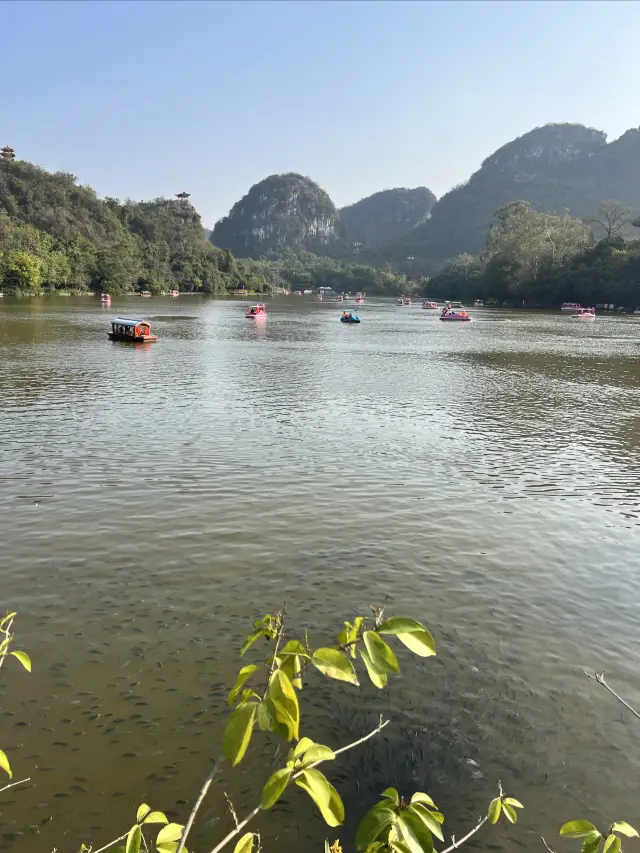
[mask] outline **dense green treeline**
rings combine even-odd
[[[168,200],[161,198],[148,202],[120,201],[113,198],[99,199],[91,188],[79,186],[73,175],[49,172],[20,160],[1,160],[0,165],[0,291],[22,293],[63,290],[106,292],[113,294],[144,290],[159,293],[174,289],[186,292],[225,293],[241,287],[258,294],[279,288],[330,286],[340,290],[363,290],[380,293],[412,288],[390,269],[378,269],[365,264],[334,260],[302,251],[273,254],[264,260],[235,259],[229,251],[215,247],[207,238],[200,217],[191,204],[183,199]]]
[[[640,304],[640,238],[625,239],[635,221],[632,210],[606,200],[587,222],[567,215],[552,215],[535,210],[527,202],[519,201],[507,205],[496,212],[497,225],[490,228],[485,252],[477,255],[464,254],[452,259],[429,282],[425,290],[432,296],[456,299],[493,298],[518,304],[556,305],[564,301],[574,301],[589,305],[607,303],[629,307]]]
[[[15,160],[0,162],[0,281],[5,291],[38,292],[45,289],[101,290],[116,293],[143,290],[158,292],[175,288],[187,291],[222,292],[242,284],[259,290],[264,284],[247,265],[239,263],[227,252],[216,248],[206,239],[200,218],[192,206],[184,201],[160,199],[141,203],[111,199],[100,200],[91,188],[79,186],[74,176],[63,173],[52,174],[30,163]]]

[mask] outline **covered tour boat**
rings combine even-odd
[[[425,310],[437,310],[438,306],[436,302],[427,300],[424,300],[422,304],[422,309]]]
[[[104,304],[110,304],[111,300],[111,298],[110,294],[106,293],[102,293],[100,299],[101,303]]]
[[[640,306],[636,307],[633,313],[635,315],[640,315]]]
[[[267,312],[265,303],[258,303],[255,305],[250,307],[247,311],[245,316],[248,318],[256,318],[262,316],[266,316]]]
[[[475,299],[474,302],[474,307],[484,307],[484,301],[481,299]]]
[[[563,302],[561,306],[561,311],[567,311],[574,312],[580,309],[581,307],[580,303],[570,302]]]
[[[174,298],[179,296],[179,291],[177,290],[170,290],[168,293],[169,296]]]
[[[124,318],[117,318],[111,322],[112,329],[108,334],[109,339],[115,341],[138,343],[151,343],[157,341],[157,337],[151,334],[150,325],[147,321]]]

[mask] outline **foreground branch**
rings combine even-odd
[[[463,844],[470,838],[487,822],[488,818],[486,815],[485,817],[481,818],[474,828],[462,838],[457,841],[452,837],[453,842],[450,846],[439,852],[440,853],[449,853]]]
[[[604,672],[598,673],[596,672],[592,674],[584,671],[584,675],[600,684],[623,705],[640,720],[640,713],[631,706],[607,684],[604,678]]]
[[[185,825],[177,848],[175,853],[182,853],[188,836],[193,824],[198,811],[199,810],[212,782],[219,770],[219,765],[217,761],[203,784],[198,797],[194,805],[187,821]]]
[[[555,852],[548,844],[544,838],[545,837],[541,837],[541,839],[544,845],[548,852],[549,853],[555,853]]]
[[[28,777],[28,778],[8,784],[0,789],[0,793],[1,793],[9,789],[25,783],[30,781],[30,777]]]
[[[234,838],[239,835],[246,825],[260,812],[262,807],[259,805],[252,810],[247,817],[238,823],[235,828],[226,835],[210,853],[218,853]],[[389,724],[389,720],[383,721],[381,716],[377,727],[366,735],[359,739],[334,751],[334,755],[338,755],[358,746],[373,737]],[[312,768],[323,762],[319,761],[309,765],[305,769]],[[294,780],[300,776],[302,771],[292,775],[291,780]],[[476,831],[475,828],[464,840]],[[449,850],[453,850],[452,846]],[[175,853],[179,853],[178,849]]]
[[[92,849],[91,853],[101,853],[111,847],[115,844],[127,838],[130,832],[127,832],[118,838],[113,840],[104,846],[94,851]]]

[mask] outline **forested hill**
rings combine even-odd
[[[4,156],[0,162],[0,282],[3,289],[10,291],[35,291],[43,287],[103,290],[113,293],[144,289],[158,292],[173,289],[223,292],[242,283],[257,290],[266,283],[252,270],[235,260],[228,252],[215,248],[206,238],[199,215],[185,199],[160,199],[147,202],[120,201],[110,198],[101,201],[91,188],[80,186],[72,174],[48,172],[38,166]]]
[[[284,173],[270,176],[252,186],[246,195],[235,204],[228,215],[216,223],[210,239],[214,244],[228,249],[240,257],[256,258],[265,256],[270,252],[283,252],[289,250],[308,251],[326,255],[345,254],[346,248],[343,244],[344,231],[336,209],[328,194],[309,178],[295,173]]]
[[[575,124],[550,124],[534,130],[500,148],[483,162],[480,169],[464,184],[452,189],[433,206],[429,220],[384,248],[381,253],[391,262],[402,263],[411,258],[433,270],[446,260],[462,253],[476,253],[484,248],[487,229],[494,219],[494,213],[510,202],[524,199],[540,211],[559,214],[566,209],[575,217],[590,217],[604,199],[611,199],[640,211],[640,129],[629,130],[619,139],[608,144],[604,132]]]
[[[366,247],[375,249],[404,235],[427,220],[431,210],[437,199],[435,195],[426,187],[410,188],[397,188],[385,190],[375,193],[351,205],[341,208],[339,212],[340,218],[346,229],[349,240],[362,243]]]

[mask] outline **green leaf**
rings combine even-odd
[[[510,797],[505,797],[507,798],[504,798],[503,802],[511,806],[516,808],[523,809],[524,807],[522,803],[515,799]]]
[[[364,631],[363,638],[367,652],[374,666],[378,671],[399,672],[399,667],[397,659],[391,647],[374,631]]]
[[[596,853],[600,845],[602,838],[600,832],[596,831],[586,836],[582,844],[582,853]]]
[[[156,850],[160,853],[176,853],[178,846],[178,842],[164,842],[156,845]],[[183,848],[184,853],[188,853],[187,848]]]
[[[503,801],[502,805],[502,809],[504,813],[508,820],[512,823],[517,823],[517,813],[514,808],[510,805]]]
[[[28,672],[32,672],[32,665],[30,657],[26,652],[22,651],[11,651],[10,654],[20,661],[23,666]]]
[[[357,829],[355,838],[356,848],[359,852],[365,850],[370,844],[374,843],[396,818],[396,813],[387,801],[383,801],[372,807],[363,817]]]
[[[241,657],[260,637],[264,636],[265,632],[264,629],[261,628],[248,635],[241,649],[240,653]]]
[[[139,853],[141,842],[141,827],[137,824],[131,828],[127,837],[125,849],[126,853]]]
[[[386,789],[382,792],[381,796],[392,801],[396,806],[399,805],[399,795],[397,789],[391,787]]]
[[[344,822],[344,806],[338,793],[320,771],[313,769],[303,770],[301,777],[296,780],[296,784],[308,793],[320,810],[325,821],[328,825],[334,827],[340,825]]]
[[[621,841],[619,837],[611,833],[606,839],[604,843],[603,853],[620,853],[621,845]]]
[[[296,640],[289,640],[283,647],[280,652],[280,655],[297,655],[305,657],[309,657],[306,649],[300,641]]]
[[[288,784],[292,774],[292,768],[287,767],[277,771],[269,778],[263,788],[261,796],[261,805],[262,809],[270,809],[277,801]]]
[[[437,808],[435,803],[431,797],[425,793],[421,792],[416,792],[411,798],[411,804],[420,803],[430,807]]]
[[[436,651],[434,642],[430,632],[419,623],[414,620],[408,619],[401,617],[394,617],[387,620],[377,629],[379,634],[390,634],[394,635],[408,648],[416,654],[423,657],[435,655]]]
[[[488,813],[488,817],[491,824],[496,824],[499,818],[501,811],[502,807],[502,803],[500,798],[496,798],[491,801],[489,806]]]
[[[584,820],[574,820],[566,823],[560,828],[560,835],[569,838],[577,838],[584,837],[592,833],[597,831],[596,827],[591,823]]]
[[[258,725],[261,731],[273,731],[275,728],[275,724],[273,719],[265,702],[262,702],[258,704],[256,715]]]
[[[326,746],[319,744],[314,744],[308,748],[304,755],[304,763],[309,764],[317,762],[331,760],[335,759],[335,754],[333,750]]]
[[[311,663],[321,672],[328,677],[357,685],[359,684],[353,665],[343,652],[332,648],[320,648],[315,651],[311,659]]]
[[[305,751],[314,744],[313,740],[307,737],[302,737],[298,742],[293,752],[293,757],[296,758],[302,756]]]
[[[163,844],[174,842],[178,842],[180,840],[184,826],[174,823],[169,823],[161,829],[156,839],[156,846]]]
[[[409,810],[414,812],[418,816],[433,835],[434,835],[442,841],[444,841],[444,839],[440,825],[440,823],[424,805],[416,802],[415,804],[411,805]]]
[[[431,853],[433,850],[433,841],[430,832],[420,818],[411,811],[403,811],[398,818],[398,825],[404,842],[412,853]]]
[[[11,779],[13,774],[12,772],[9,761],[4,751],[0,749],[0,768],[4,770],[8,775]]]
[[[274,708],[276,719],[285,729],[287,740],[297,740],[299,736],[299,727],[300,713],[297,695],[287,675],[282,670],[278,669],[273,672],[269,682],[268,691],[269,698]]]
[[[391,844],[391,849],[396,853],[411,853],[410,849],[405,843],[397,841],[393,841]]]
[[[141,823],[146,816],[151,812],[151,807],[146,804],[141,804],[137,810],[136,821],[137,823]]]
[[[289,655],[282,660],[279,655],[280,664],[280,668],[287,676],[295,688],[302,689],[301,668],[302,664],[302,660],[301,656],[295,655]]]
[[[258,670],[258,666],[254,664],[243,667],[239,672],[235,684],[228,696],[228,705],[231,706],[239,694],[247,680]]]
[[[241,761],[245,754],[250,741],[254,726],[257,707],[256,703],[247,703],[239,705],[230,715],[223,733],[223,751],[225,756],[235,765]]]
[[[619,832],[628,837],[639,837],[638,831],[634,829],[631,825],[624,821],[613,823],[612,832]]]
[[[168,820],[165,814],[159,811],[153,811],[146,816],[142,822],[144,824],[168,824]]]
[[[370,679],[374,686],[381,689],[385,687],[387,683],[387,676],[386,672],[381,672],[375,667],[368,654],[364,649],[359,649],[358,651],[364,662]]]

